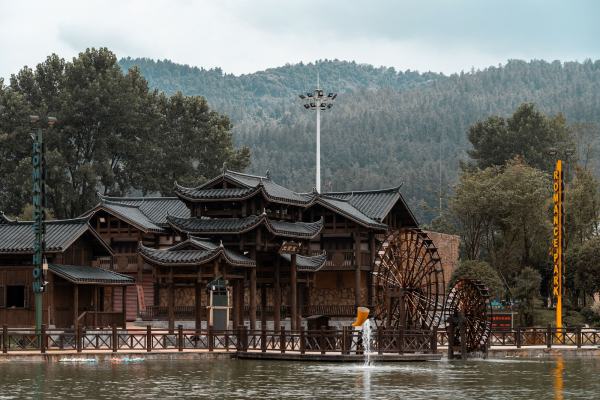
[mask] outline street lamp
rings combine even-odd
[[[308,110],[316,111],[316,189],[319,194],[321,191],[320,160],[320,112],[328,110],[333,107],[333,103],[337,96],[337,93],[329,92],[325,94],[324,90],[320,88],[318,77],[317,79],[317,88],[312,92],[308,92],[305,94],[300,94],[299,96],[304,102],[303,107]]]
[[[43,134],[42,127],[38,125],[40,117],[32,114],[30,121],[33,127],[32,140],[33,138],[32,157],[32,190],[33,198],[32,202],[33,208],[33,231],[34,235],[33,252],[33,289],[35,297],[35,322],[36,332],[41,332],[43,303],[42,296],[45,286],[45,275],[47,271],[47,263],[44,256],[45,244],[45,228],[44,224],[45,214],[45,146],[43,140]],[[54,117],[47,117],[47,124],[51,129],[58,120]]]

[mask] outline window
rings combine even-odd
[[[6,287],[6,300],[5,304],[6,308],[26,308],[26,287],[23,285],[11,285]]]

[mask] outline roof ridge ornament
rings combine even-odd
[[[271,180],[271,174],[269,168],[268,170],[267,168],[266,173],[265,175],[266,179]]]

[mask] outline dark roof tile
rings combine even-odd
[[[87,266],[81,266],[54,264],[49,264],[48,268],[53,273],[73,283],[80,284],[118,285],[131,285],[135,283],[134,279],[128,276],[111,271],[95,267]]]

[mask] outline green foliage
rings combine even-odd
[[[453,273],[448,286],[449,288],[453,287],[456,282],[461,279],[470,279],[479,280],[485,284],[488,288],[492,297],[498,299],[503,299],[505,294],[505,287],[498,273],[485,261],[473,260],[462,260],[458,267]]]
[[[573,296],[576,300],[581,299],[584,306],[587,302],[587,300],[600,291],[600,237],[596,236],[580,244],[576,243],[568,249],[566,256],[567,286],[573,294]]]
[[[582,244],[586,239],[599,234],[598,230],[600,218],[600,184],[595,176],[588,170],[578,167],[577,166],[575,175],[573,179],[568,185],[565,193],[567,210],[566,215],[566,225],[567,233],[566,238],[568,246]]]
[[[249,149],[234,150],[228,118],[210,110],[204,98],[176,95],[171,97],[149,90],[147,82],[134,67],[123,74],[114,54],[105,48],[85,50],[69,63],[53,54],[33,70],[26,67],[11,77],[9,86],[0,85],[0,173],[3,178],[0,182],[0,209],[12,214],[18,214],[31,197],[30,163],[31,143],[28,115],[55,116],[59,122],[45,137],[47,160],[47,202],[58,218],[77,216],[95,204],[97,191],[107,194],[124,195],[133,191],[170,193],[174,179],[187,183],[195,183],[215,174],[226,163],[243,170],[249,163]]]
[[[225,74],[219,69],[205,70],[163,61],[143,59],[124,59],[119,63],[126,70],[135,64],[153,87],[170,94],[180,91],[187,95],[203,95],[213,108],[231,117],[235,141],[252,148],[252,171],[263,173],[268,168],[278,182],[298,190],[310,190],[314,185],[315,115],[302,107],[296,95],[314,88],[318,69],[323,88],[340,93],[332,110],[324,114],[322,120],[322,177],[324,189],[342,190],[387,187],[403,182],[402,192],[422,223],[427,223],[439,215],[440,171],[440,140],[441,144],[441,188],[444,206],[451,193],[450,189],[458,180],[459,160],[464,159],[471,147],[465,133],[472,124],[493,114],[506,122],[510,119],[517,123],[539,121],[537,110],[526,112],[523,118],[507,117],[524,102],[535,103],[541,112],[552,115],[560,113],[572,123],[586,123],[591,129],[576,131],[576,137],[584,139],[577,147],[590,145],[588,165],[597,175],[600,171],[599,154],[600,144],[593,134],[600,119],[600,96],[600,61],[572,62],[567,63],[538,61],[527,62],[511,60],[505,66],[447,76],[429,73],[404,72],[341,61],[320,61],[314,64],[296,64],[240,76]],[[532,131],[541,138],[549,131],[564,134],[565,127],[560,117],[543,117],[544,125]],[[503,160],[512,159],[513,154],[533,155],[533,151],[525,149],[502,156]],[[509,129],[520,137],[525,137],[529,131],[525,123],[521,130]],[[538,158],[526,157],[527,162],[537,165]],[[535,146],[533,137],[524,143]]]
[[[548,175],[523,163],[521,159],[510,160],[504,167],[493,166],[482,170],[466,171],[462,174],[449,205],[449,218],[453,221],[457,231],[462,237],[466,257],[471,260],[482,258],[488,260],[510,284],[524,265],[535,265],[541,268],[547,264],[547,250],[549,243],[551,230],[547,208],[548,202],[551,196],[550,179]]]
[[[476,123],[469,128],[468,137],[474,148],[467,153],[475,160],[477,168],[485,168],[491,166],[502,166],[508,161],[516,157],[520,157],[531,166],[550,173],[554,167],[554,157],[549,156],[552,151],[562,155],[576,150],[564,117],[560,114],[550,118],[541,112],[531,103],[524,103],[518,107],[511,117],[505,118],[494,116]]]
[[[541,281],[541,277],[538,271],[530,267],[524,267],[516,278],[512,292],[514,299],[518,301],[518,307],[521,321],[520,321],[523,326],[532,326],[534,322],[534,312],[535,300],[539,297],[539,293]]]

